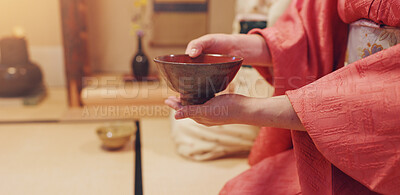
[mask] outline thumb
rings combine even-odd
[[[189,56],[193,58],[198,56],[202,53],[205,53],[205,50],[207,50],[213,45],[214,41],[214,36],[210,35],[205,35],[201,37],[191,41],[188,45],[185,53],[189,55]]]
[[[201,53],[201,49],[196,48],[192,48],[189,53],[188,53],[190,57],[194,58],[200,55]]]
[[[202,48],[200,44],[195,40],[193,41],[192,41],[188,44],[185,54],[187,54],[191,57],[194,58],[198,56],[202,53]]]

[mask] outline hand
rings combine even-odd
[[[241,95],[231,94],[223,94],[215,97],[205,103],[201,105],[194,105],[182,106],[179,98],[172,96],[165,100],[166,104],[177,111],[174,118],[178,119],[191,118],[197,122],[204,125],[208,126],[228,124],[241,123],[241,118],[247,114],[243,112],[246,110],[241,108],[246,104],[245,102],[249,98]]]
[[[172,96],[165,100],[166,104],[177,111],[175,115],[175,119],[191,118],[201,124],[208,126],[228,124],[244,124],[258,126],[266,126],[305,131],[304,127],[293,108],[287,96],[286,95],[267,98],[254,98],[233,94],[226,94],[224,95],[220,95],[215,97],[201,105],[193,105],[183,106],[181,103],[179,98]]]
[[[244,64],[252,65],[265,66],[271,66],[271,59],[268,47],[263,37],[256,35],[232,34],[209,34],[201,37],[197,39],[191,41],[188,45],[185,53],[194,58],[198,56],[203,53],[205,54],[209,53],[214,54],[223,54],[235,56],[239,56],[244,58]]]

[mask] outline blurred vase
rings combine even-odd
[[[11,97],[24,96],[28,95],[34,91],[42,85],[42,73],[39,67],[35,63],[30,62],[28,54],[26,42],[24,38],[16,38],[12,37],[0,40],[0,51],[1,55],[0,64],[0,96],[5,97]]]
[[[137,33],[138,41],[138,45],[137,52],[132,61],[132,68],[133,74],[135,77],[135,79],[141,81],[141,80],[145,80],[148,75],[149,69],[149,61],[146,55],[143,50],[142,45],[142,41],[143,33],[144,32],[140,31]]]

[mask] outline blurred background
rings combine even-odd
[[[217,194],[227,180],[249,168],[246,158],[260,127],[237,125],[210,127],[201,126],[190,119],[179,121],[173,119],[173,113],[163,102],[169,95],[176,95],[159,76],[152,58],[170,54],[183,54],[189,41],[209,33],[246,33],[253,28],[264,28],[274,22],[287,5],[283,5],[274,13],[269,9],[278,0],[36,0],[0,0],[0,155],[0,194],[134,194],[207,194]],[[224,93],[235,93],[256,97],[270,97],[274,90],[252,67],[246,65],[241,68],[235,79]]]
[[[0,37],[8,36],[12,35],[13,29],[18,26],[23,29],[29,45],[29,49],[32,61],[37,62],[42,67],[45,76],[44,79],[47,86],[66,86],[66,81],[64,72],[64,64],[63,45],[60,2],[55,0],[39,0],[35,1],[23,0],[2,0],[0,3]],[[109,72],[126,73],[131,71],[130,63],[137,47],[137,38],[132,32],[132,17],[135,15],[134,0],[120,0],[116,1],[102,0],[86,0],[87,18],[87,26],[90,61],[90,65],[93,72]],[[234,16],[235,0],[227,0],[223,1],[213,0],[209,1],[208,13],[203,14],[207,24],[199,29],[204,33],[231,33]],[[151,21],[154,12],[152,8],[153,1],[149,0],[147,6],[148,11],[144,18],[150,27],[146,27],[145,44],[145,51],[151,60],[154,56],[176,53],[183,53],[185,48],[185,44],[156,46],[151,44]],[[190,16],[186,20],[192,21],[190,17],[197,19],[196,13],[194,14],[185,14]],[[191,0],[189,3],[195,2],[202,3],[207,1]],[[154,65],[151,65],[151,73],[156,71]],[[196,33],[188,36],[194,38],[200,34]],[[171,21],[171,23],[178,22],[184,18],[176,18],[179,20]],[[186,28],[174,29],[178,31]]]

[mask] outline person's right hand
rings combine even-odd
[[[191,57],[194,58],[202,54],[222,54],[234,56],[239,56],[244,58],[244,64],[262,66],[271,66],[271,59],[267,45],[263,37],[259,35],[255,34],[250,35],[240,34],[209,34],[193,40],[187,46],[185,54],[187,54]]]

